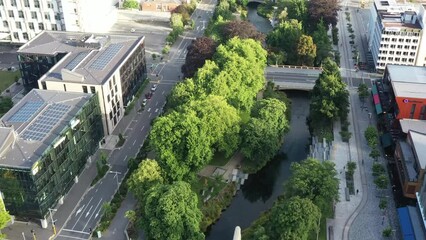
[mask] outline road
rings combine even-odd
[[[127,171],[127,163],[129,159],[136,156],[140,148],[143,144],[150,130],[152,120],[160,114],[166,101],[166,97],[170,92],[175,84],[180,81],[181,67],[184,62],[187,48],[195,37],[202,35],[209,19],[211,18],[216,2],[212,0],[204,0],[198,6],[191,17],[195,22],[195,28],[191,31],[187,31],[181,39],[172,47],[168,58],[153,67],[152,76],[154,82],[159,84],[153,96],[148,102],[143,112],[130,114],[130,118],[124,119],[128,124],[123,133],[126,139],[124,145],[119,149],[114,150],[109,157],[110,170],[106,176],[93,187],[88,190],[84,196],[78,203],[74,210],[58,233],[56,239],[60,240],[79,239],[89,239],[91,230],[95,228],[101,217],[103,204],[110,201],[121,183]],[[125,229],[118,229],[117,232],[121,232]]]

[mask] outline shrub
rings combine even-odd
[[[385,169],[382,164],[378,163],[373,163],[372,169],[373,173],[372,175],[376,177],[383,174],[384,172],[385,174]]]
[[[134,0],[125,0],[123,3],[123,8],[128,9],[139,9],[139,5],[138,1]]]
[[[382,211],[383,210],[387,207],[387,200],[383,198],[381,199],[380,200],[379,207]]]
[[[382,233],[383,237],[387,237],[387,238],[391,236],[392,234],[392,229],[389,225],[389,227],[385,228]]]
[[[356,162],[351,161],[347,163],[348,173],[351,175],[353,175],[357,166],[356,167]]]
[[[168,45],[167,45],[163,48],[162,53],[164,54],[168,54],[170,50],[170,46]]]

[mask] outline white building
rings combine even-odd
[[[146,77],[146,67],[144,41],[144,37],[133,35],[128,36],[118,35],[106,35],[76,32],[44,31],[18,49],[18,55],[23,82],[27,86],[36,86],[40,89],[70,92],[97,93],[99,98],[105,135],[111,134],[118,123],[124,115],[124,108],[132,99]]]
[[[2,22],[0,24],[0,42],[24,43],[34,37],[39,33],[44,30],[76,31],[87,32],[107,32],[112,25],[116,22],[116,8],[114,4],[117,0],[0,0],[0,18]]]
[[[424,22],[424,6],[417,13],[414,6],[405,4],[401,5],[397,4],[394,0],[375,0],[371,12],[371,17],[369,25],[368,43],[369,50],[372,54],[375,65],[376,71],[383,72],[387,64],[391,64],[417,66],[425,66],[426,44],[422,44],[426,41],[423,36],[425,34],[423,30]]]

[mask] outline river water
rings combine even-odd
[[[286,94],[292,100],[290,130],[284,139],[284,144],[281,150],[284,154],[279,158],[272,161],[263,169],[257,173],[250,175],[248,179],[237,194],[228,208],[223,212],[221,217],[211,228],[207,236],[206,240],[228,240],[232,239],[235,227],[239,226],[243,229],[249,227],[251,223],[259,217],[261,213],[271,208],[274,202],[283,192],[283,183],[287,180],[290,173],[290,164],[293,162],[299,162],[307,157],[307,147],[309,143],[309,132],[306,123],[306,118],[309,112],[309,96],[307,92],[303,92],[293,91]]]

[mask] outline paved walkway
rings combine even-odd
[[[135,208],[136,204],[136,200],[130,192],[126,197],[122,203],[115,216],[109,227],[104,233],[102,239],[109,240],[117,240],[126,239],[126,236],[124,231],[122,230],[125,230],[129,221],[125,216],[125,212],[129,210],[133,210]]]

